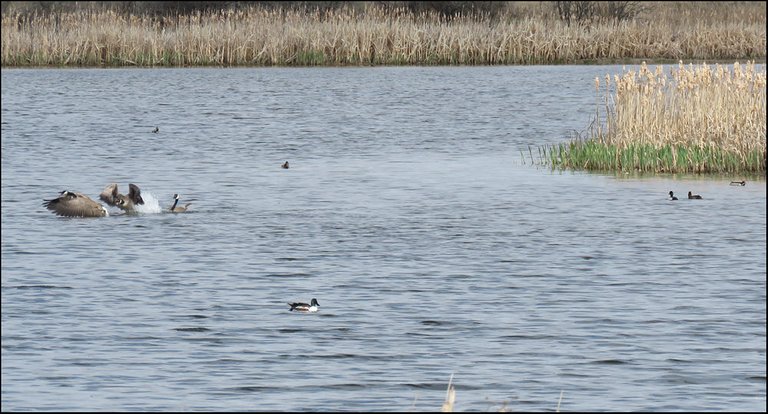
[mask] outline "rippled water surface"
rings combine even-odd
[[[766,186],[764,177],[639,176],[561,172],[530,164],[539,146],[565,141],[571,132],[585,129],[595,108],[594,77],[622,71],[619,66],[92,70],[2,70],[2,410],[440,410],[451,373],[456,389],[455,411],[580,410],[766,410]],[[151,208],[140,214],[91,219],[58,218],[40,204],[66,188],[95,197],[110,182],[139,184]],[[316,297],[321,305],[317,314],[290,313],[287,303]],[[175,192],[192,205],[187,214],[166,213]],[[704,200],[687,200],[687,191],[701,194]],[[748,180],[745,187],[729,186],[730,180]],[[666,196],[671,189],[682,198],[672,203]]]

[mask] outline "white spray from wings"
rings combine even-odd
[[[148,192],[142,191],[141,196],[145,204],[139,205],[134,205],[135,211],[141,214],[154,214],[161,213],[163,209],[160,205],[158,199],[152,193]]]

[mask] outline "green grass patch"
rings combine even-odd
[[[603,143],[595,139],[584,140],[576,139],[569,142],[557,144],[540,148],[541,163],[560,169],[570,169],[594,171],[646,172],[659,173],[765,173],[766,151],[754,150],[743,154],[714,147],[700,147],[679,145],[675,146],[669,145],[658,147],[651,145],[634,144],[623,147]]]

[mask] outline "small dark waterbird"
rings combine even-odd
[[[669,191],[670,200],[678,200],[678,198],[674,196],[673,191]]]
[[[317,312],[320,305],[315,297],[311,299],[311,304],[301,302],[287,303],[291,306],[290,311],[294,311],[295,310],[301,312]]]
[[[156,126],[152,132],[154,133],[158,133],[159,131],[159,127]]]
[[[731,181],[730,184],[732,186],[745,186],[746,182],[747,181]]]
[[[288,169],[289,168],[289,164],[288,161],[285,161],[282,165],[281,167],[284,169]]]
[[[693,193],[689,191],[688,194],[688,199],[702,199],[702,196],[697,194],[691,194]]]

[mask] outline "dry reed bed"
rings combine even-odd
[[[589,138],[585,140],[580,139],[545,149],[544,155],[553,166],[582,169],[632,171],[718,173],[749,172],[765,172],[766,154],[766,69],[758,70],[754,62],[741,65],[737,62],[730,69],[723,65],[685,65],[681,62],[667,73],[661,64],[652,72],[644,62],[637,70],[624,70],[623,75],[606,76],[602,83],[599,78],[594,79],[599,103]]]
[[[329,12],[273,11],[253,9],[161,18],[118,14],[112,11],[65,12],[33,17],[9,13],[2,17],[2,66],[168,66],[373,65],[432,65],[541,64],[630,59],[725,59],[764,58],[766,49],[765,11],[759,17],[739,16],[727,21],[692,16],[683,23],[663,17],[644,21],[569,26],[557,19],[534,16],[497,19],[464,17],[446,18],[434,13],[413,15],[402,10],[386,11],[373,7],[360,14],[344,9]]]

